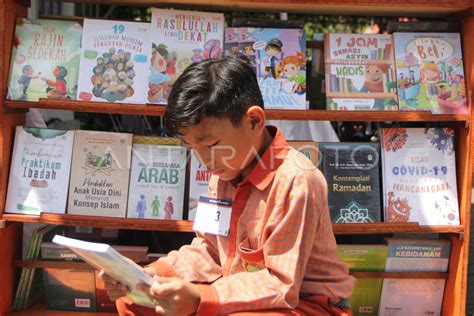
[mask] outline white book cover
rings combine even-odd
[[[130,160],[132,141],[132,134],[91,131],[81,131],[75,133],[68,204],[67,213],[79,215],[98,216],[125,217],[126,213],[130,171]]]
[[[454,130],[450,128],[383,128],[381,138],[382,162],[384,173],[384,205],[386,222],[417,222],[421,225],[460,225],[457,189],[454,138]]]
[[[57,235],[51,240],[57,244],[67,247],[83,259],[83,260],[99,270],[103,270],[109,276],[130,288],[130,291],[127,296],[137,304],[149,307],[154,307],[155,305],[151,298],[143,292],[136,289],[137,285],[143,283],[150,285],[153,280],[151,276],[144,272],[142,268],[131,260],[123,256],[117,251],[107,244],[89,242]]]
[[[68,131],[25,127],[17,126],[11,164],[8,190],[5,211],[11,213],[38,215],[42,212],[57,213],[64,214],[66,209],[73,143],[74,131]]]
[[[152,8],[151,35],[151,41],[150,68],[148,84],[148,103],[155,103],[166,104],[173,84],[184,70],[193,63],[212,58],[220,58],[223,54],[224,26],[224,15],[220,13],[212,13],[192,11],[161,9]]]
[[[127,217],[132,218],[162,219],[169,220],[183,220],[182,216],[186,167],[186,148],[179,146],[167,146],[144,142],[140,143],[134,142],[132,150],[132,156],[130,182],[128,205]],[[153,137],[148,137],[152,141]]]
[[[200,196],[208,196],[208,187],[209,181],[211,177],[211,172],[203,165],[199,161],[196,157],[194,153],[191,153],[190,179],[189,197],[188,218],[190,220],[195,220],[197,208]]]
[[[150,53],[150,23],[84,19],[84,33],[82,41],[79,82],[77,99],[85,101],[111,102],[145,104],[146,96],[148,69],[148,57]]]

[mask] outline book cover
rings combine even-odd
[[[307,71],[308,87],[307,94],[307,98],[310,104],[309,105],[310,109],[326,110],[326,95],[325,72],[324,43],[324,33],[314,33],[313,36],[313,41],[316,47],[312,47],[312,57],[311,64],[308,72],[308,68]]]
[[[151,46],[150,69],[148,81],[148,102],[166,104],[172,85],[184,70],[193,63],[212,58],[220,58],[223,54],[224,28],[224,14],[216,13],[152,8],[151,33]]]
[[[84,19],[84,33],[83,37],[80,63],[81,71],[79,78],[78,95],[79,100],[87,101],[110,102],[142,104],[146,104],[146,79],[148,75],[148,57],[150,53],[150,23],[131,22],[93,19]]]
[[[382,159],[384,188],[383,193],[385,218],[385,222],[417,222],[421,225],[460,225],[457,191],[454,139],[454,130],[450,128],[382,128],[381,133]]]
[[[430,110],[436,114],[468,114],[461,42],[459,33],[411,33],[395,32],[394,36],[396,67],[396,73],[400,110]]]
[[[186,170],[186,148],[181,146],[172,146],[160,145],[160,139],[156,137],[142,137],[138,138],[134,137],[133,142],[130,181],[127,217],[132,218],[162,219],[169,220],[182,220],[185,176]]]
[[[17,126],[15,132],[15,138],[12,156],[8,189],[5,210],[9,213],[14,213],[38,215],[42,212],[65,214],[71,162],[74,135],[74,131],[68,131],[27,127]]]
[[[132,134],[90,131],[80,131],[75,132],[67,214],[98,216],[125,217],[126,213],[130,170],[130,159],[132,143]]]
[[[326,33],[324,47],[326,69],[325,73],[326,99],[326,109],[331,110],[398,110],[397,101],[395,75],[395,66],[393,56],[393,43],[391,35],[373,34],[348,34]]]
[[[56,310],[64,310],[89,312],[93,312],[97,311],[96,304],[95,281],[95,274],[94,270],[76,269],[58,269],[48,268],[44,270],[43,284],[44,290],[44,296],[46,308]]]
[[[385,267],[387,255],[387,245],[338,245],[337,249],[339,258],[347,264],[351,272],[354,271],[385,271]],[[378,312],[381,291],[383,282],[383,278],[358,278],[349,301],[354,315],[358,316],[371,315],[376,316]]]
[[[301,110],[308,109],[308,103],[306,99],[306,39],[303,29],[264,28],[242,27],[239,30],[239,56],[249,65],[255,70],[262,95],[264,103],[265,109],[296,109]]]
[[[41,98],[66,99],[76,99],[79,70],[80,50],[82,27],[76,22],[40,19],[17,18],[16,23],[12,50],[7,99],[25,101],[37,101]]]
[[[321,169],[326,178],[328,186],[328,199],[331,218],[334,223],[366,223],[381,222],[381,216],[380,189],[379,176],[379,145],[374,143],[320,143],[320,153],[322,156],[322,165]]]
[[[73,252],[68,248],[51,242],[50,242],[43,242],[41,245],[41,260],[70,261],[81,261],[81,259]]]
[[[108,295],[103,279],[98,275],[99,271],[95,270],[95,283],[96,303],[97,311],[100,312],[104,312],[117,313],[117,308],[114,300],[113,302]]]
[[[239,53],[239,28],[235,27],[226,27],[225,29],[224,50],[224,56],[231,56],[238,57]]]
[[[188,220],[194,220],[196,215],[198,205],[200,196],[208,196],[208,187],[209,181],[211,177],[211,171],[207,170],[205,166],[200,163],[196,156],[194,152],[191,152],[190,164],[190,180],[189,197],[188,216]]]
[[[319,146],[317,142],[311,141],[291,140],[293,141],[288,141],[288,145],[289,145],[305,155],[307,158],[311,160],[315,167],[319,166],[319,158],[320,160],[319,151]]]

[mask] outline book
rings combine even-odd
[[[7,99],[25,101],[37,101],[41,98],[66,99],[76,99],[78,77],[79,73],[79,59],[82,29],[79,23],[71,21],[62,21],[54,20],[17,18],[11,57]]]
[[[310,104],[309,105],[310,109],[326,110],[326,94],[325,71],[324,44],[324,33],[314,33],[313,36],[313,41],[316,47],[312,47],[312,58],[310,67],[307,67],[307,78],[308,83],[307,98]]]
[[[87,242],[58,235],[53,238],[53,242],[68,247],[85,261],[94,267],[99,270],[104,270],[105,274],[125,285],[131,290],[127,295],[134,303],[144,306],[151,307],[155,305],[151,298],[143,292],[136,289],[136,286],[141,283],[151,285],[153,278],[142,270],[143,269],[131,260],[121,255],[109,245],[100,243]]]
[[[208,185],[212,174],[204,165],[200,163],[196,156],[194,152],[191,152],[190,157],[190,174],[189,195],[188,216],[188,220],[194,220],[196,215],[198,205],[200,196],[208,196]]]
[[[307,158],[311,160],[315,167],[319,166],[320,158],[319,151],[319,147],[317,142],[312,141],[290,140],[292,141],[288,141],[288,145],[289,145],[305,155]]]
[[[75,132],[67,213],[79,215],[123,217],[126,215],[130,169],[130,160],[132,141],[132,134],[90,131],[80,131]]]
[[[306,99],[306,38],[303,29],[297,28],[290,29],[286,28],[269,28],[241,27],[239,30],[239,57],[255,70],[262,95],[264,103],[265,109],[294,109],[303,110],[308,109],[308,103]]]
[[[338,257],[347,264],[351,272],[356,271],[364,271],[381,272],[385,271],[385,267],[388,249],[386,245],[337,245]],[[381,291],[383,282],[383,278],[358,278],[349,301],[354,315],[358,316],[369,315],[377,316],[378,311]]]
[[[393,56],[393,43],[391,35],[373,34],[348,34],[326,33],[324,43],[325,63],[326,109],[331,110],[398,110],[397,101],[395,75],[394,73],[395,67]]]
[[[400,110],[429,110],[435,114],[468,114],[461,42],[459,33],[411,33],[395,32],[394,36],[396,67],[396,75]]]
[[[320,152],[322,156],[322,163],[320,168],[325,176],[328,184],[328,198],[331,220],[335,223],[367,223],[378,222],[382,221],[381,214],[379,172],[379,145],[375,143],[334,143],[324,142],[319,144]]]
[[[8,189],[5,210],[9,213],[15,213],[37,215],[43,212],[65,214],[71,163],[74,135],[74,131],[68,131],[17,126],[15,130],[15,138],[12,156]]]
[[[213,13],[192,11],[152,8],[151,27],[151,43],[150,71],[148,81],[148,102],[166,104],[173,84],[185,69],[193,63],[212,58],[220,58],[223,54],[224,28],[224,15],[220,13]]]
[[[97,311],[100,312],[104,312],[117,313],[117,308],[114,300],[113,302],[108,295],[103,279],[98,275],[99,271],[95,270],[95,285],[96,303]]]
[[[130,22],[93,19],[84,19],[84,34],[82,40],[82,46],[80,63],[81,71],[79,78],[78,93],[77,100],[90,101],[126,103],[146,104],[146,79],[148,75],[148,58],[151,49],[150,42],[150,23]]]
[[[133,137],[132,156],[127,217],[132,218],[162,219],[169,220],[181,220],[183,207],[185,175],[186,171],[186,148],[181,146],[172,146],[160,145],[162,138],[154,137],[141,137]]]
[[[383,181],[383,194],[385,218],[385,222],[417,222],[421,225],[460,225],[457,193],[456,166],[454,143],[454,130],[450,128],[384,128],[380,132],[381,136]]]

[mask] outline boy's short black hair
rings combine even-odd
[[[263,107],[263,100],[255,73],[251,67],[236,58],[230,57],[211,59],[190,65],[179,77],[174,84],[168,100],[164,117],[164,124],[168,131],[178,135],[181,129],[199,124],[205,117],[220,118],[228,118],[234,126],[239,126],[244,115],[248,108],[255,105]]]

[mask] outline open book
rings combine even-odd
[[[102,269],[108,275],[123,284],[129,287],[130,291],[128,297],[133,300],[136,304],[149,307],[154,307],[153,300],[143,292],[136,289],[136,285],[140,283],[151,284],[153,280],[151,276],[144,272],[141,267],[129,259],[123,256],[109,245],[100,243],[86,242],[81,240],[65,237],[57,234],[53,239],[53,242],[67,247],[79,256],[85,261],[97,269]]]

